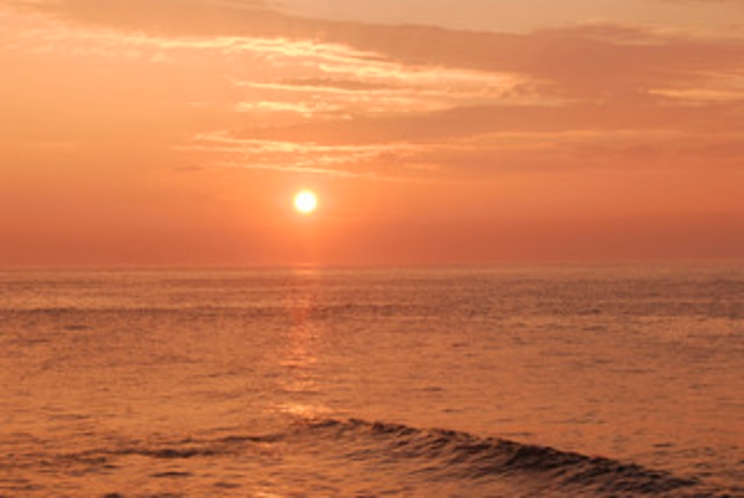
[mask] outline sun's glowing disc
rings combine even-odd
[[[306,190],[297,194],[294,199],[294,205],[296,210],[302,213],[307,214],[314,212],[316,209],[318,204],[317,197],[312,191]]]

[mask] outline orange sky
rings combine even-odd
[[[0,0],[0,265],[155,265],[408,264],[728,258],[744,258],[744,3],[739,0],[524,0]],[[322,207],[311,217],[292,211],[292,195],[305,187],[317,191]]]

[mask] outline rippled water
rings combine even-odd
[[[307,270],[195,272],[127,271],[73,272],[7,271],[0,276],[0,496],[149,496],[744,496],[744,269],[737,265],[719,266],[385,270]]]

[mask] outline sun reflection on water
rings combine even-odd
[[[279,404],[279,411],[306,418],[316,417],[330,412],[329,408],[308,398],[319,396],[321,392],[318,382],[317,366],[318,362],[318,345],[323,334],[322,326],[313,317],[318,295],[322,290],[321,278],[318,271],[304,269],[294,274],[295,284],[292,292],[288,297],[290,314],[290,326],[285,337],[286,343],[279,364],[282,368],[282,374],[279,379],[279,391],[288,398]]]

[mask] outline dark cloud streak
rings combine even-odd
[[[272,128],[245,128],[243,134],[258,139],[279,139],[334,144],[359,144],[382,143],[399,140],[403,137],[412,141],[442,140],[486,133],[514,132],[553,133],[576,130],[591,130],[606,131],[634,129],[651,131],[661,129],[694,132],[727,131],[744,129],[744,116],[725,104],[695,107],[661,106],[649,113],[650,105],[634,104],[618,105],[586,104],[569,106],[495,106],[463,107],[437,112],[385,117],[359,117],[347,121],[303,124]]]

